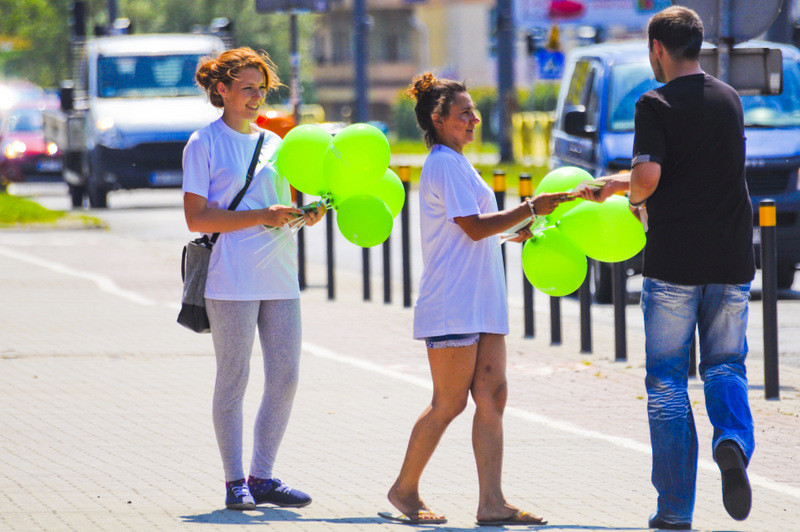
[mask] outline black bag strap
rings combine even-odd
[[[235,210],[236,208],[243,198],[251,183],[258,160],[258,157],[261,151],[265,136],[265,132],[263,130],[259,136],[258,140],[246,177],[246,181],[244,187],[239,192],[228,208],[228,210]],[[221,233],[214,233],[209,240],[209,247],[213,246],[220,234]]]

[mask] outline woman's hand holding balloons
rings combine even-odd
[[[262,224],[271,227],[282,227],[298,217],[303,215],[304,211],[299,208],[281,205],[272,205],[269,207],[260,211],[263,213]]]
[[[306,206],[300,209],[303,211],[303,216],[305,219],[304,225],[311,226],[321,220],[327,211],[327,208],[323,202],[319,201]]]

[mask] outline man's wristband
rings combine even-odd
[[[643,205],[644,205],[647,200],[647,198],[644,199],[639,202],[635,202],[635,203],[630,201],[630,198],[628,198],[629,204],[633,207],[639,207]]]

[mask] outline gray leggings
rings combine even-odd
[[[206,299],[207,308],[217,363],[216,381],[213,400],[213,422],[222,459],[226,482],[244,478],[242,462],[243,401],[248,378],[256,325],[258,329],[263,355],[265,384],[254,428],[254,446],[250,470],[250,475],[260,478],[271,478],[274,461],[288,422],[298,381],[301,343],[300,299],[253,301],[231,301]]]

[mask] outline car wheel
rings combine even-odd
[[[592,268],[592,275],[594,283],[594,294],[595,302],[602,304],[609,304],[613,302],[612,279],[612,269],[611,264],[602,262],[594,261]]]
[[[777,266],[777,289],[790,289],[794,282],[795,271],[796,269],[795,264],[789,263],[779,263]]]
[[[97,167],[93,160],[95,155],[95,152],[90,152],[87,161],[88,170],[87,174],[88,178],[88,189],[89,203],[91,208],[97,208],[102,209],[107,208],[107,200],[108,190],[103,186],[100,175],[96,172]]]
[[[89,202],[91,208],[107,208],[107,198],[108,190],[97,184],[93,178],[89,184],[88,190]]]
[[[71,203],[73,208],[79,208],[83,207],[84,197],[86,193],[86,190],[84,186],[78,186],[70,184],[68,186]]]

